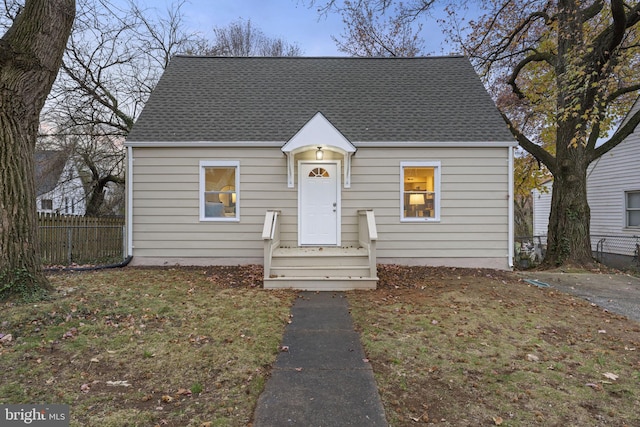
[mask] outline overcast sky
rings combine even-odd
[[[280,37],[291,43],[297,43],[303,51],[305,56],[344,56],[337,48],[331,36],[339,36],[343,31],[343,22],[339,15],[320,16],[314,8],[310,9],[299,0],[190,0],[183,7],[186,17],[187,24],[207,37],[212,39],[212,28],[223,27],[240,18],[249,20],[269,37]],[[423,20],[426,54],[448,54],[451,49],[443,43],[442,31],[435,22]],[[168,0],[145,0],[141,3],[165,10],[173,1]]]

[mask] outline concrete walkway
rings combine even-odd
[[[354,329],[346,297],[342,292],[301,292],[291,308],[292,322],[286,327],[282,343],[283,349],[277,357],[272,374],[258,402],[254,417],[254,427],[281,426],[328,427],[339,426],[388,426],[370,364],[366,361],[359,335]]]

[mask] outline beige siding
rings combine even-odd
[[[352,159],[351,189],[342,187],[342,245],[357,245],[357,210],[374,208],[379,232],[378,255],[381,259],[406,260],[407,264],[438,264],[437,259],[450,260],[441,264],[453,265],[460,259],[460,265],[508,267],[508,148],[469,148],[397,149],[360,148]],[[282,210],[281,225],[282,245],[297,246],[297,188],[287,188],[286,158],[278,148],[231,148],[227,149],[199,148],[134,148],[133,189],[133,257],[235,259],[262,259],[261,233],[266,209]],[[227,160],[240,161],[240,222],[199,222],[199,164],[200,160]],[[437,223],[410,223],[400,221],[400,164],[404,161],[441,161],[441,220]],[[328,153],[326,159],[338,157],[333,153]],[[299,155],[296,160],[312,158]]]
[[[233,149],[153,148],[133,148],[133,190],[133,257],[262,259],[262,246],[261,233],[266,209],[282,209],[296,212],[296,191],[287,188],[286,159],[278,149],[244,148]],[[200,160],[231,160],[240,162],[240,222],[201,222],[199,218],[199,164]]]
[[[433,149],[360,149],[354,157],[352,169],[352,188],[343,192],[343,208],[374,208],[376,217],[379,236],[377,255],[381,258],[394,259],[414,259],[463,258],[492,258],[503,260],[503,266],[507,266],[508,242],[508,154],[507,148],[452,149],[437,148]],[[414,223],[400,221],[400,163],[406,161],[441,161],[441,221],[437,223],[426,222]]]

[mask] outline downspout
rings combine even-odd
[[[508,147],[508,189],[509,187],[508,196],[508,265],[512,270],[514,266],[514,247],[515,243],[514,238],[514,147]]]
[[[126,186],[127,200],[126,218],[127,250],[127,257],[132,257],[133,247],[133,237],[132,232],[133,226],[132,221],[133,223],[133,150],[131,146],[127,146],[127,169]]]

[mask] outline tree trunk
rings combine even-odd
[[[586,173],[589,162],[587,138],[587,121],[580,117],[585,114],[584,110],[595,103],[595,93],[589,89],[585,90],[584,86],[590,83],[583,78],[587,75],[588,68],[579,52],[584,43],[581,18],[579,12],[579,3],[575,0],[558,0],[558,46],[555,70],[557,85],[557,106],[556,155],[554,164],[548,166],[554,177],[548,232],[547,250],[543,265],[551,268],[563,265],[588,266],[593,262],[590,239],[590,210],[587,200]]]
[[[0,41],[0,300],[16,295],[26,299],[42,295],[50,286],[42,271],[39,253],[35,199],[34,160],[35,145],[39,124],[39,115],[60,67],[62,56],[75,14],[75,0],[27,0],[24,8]]]
[[[584,150],[580,147],[569,148],[573,155],[563,161],[554,176],[550,218],[549,219],[547,249],[543,266],[553,268],[563,265],[590,266],[593,261],[590,238],[590,209],[587,202],[586,179],[586,172],[588,164],[584,159]]]
[[[105,189],[106,183],[102,180],[97,180],[97,181],[89,196],[85,214],[86,217],[96,217],[100,216],[101,210],[104,204],[105,200]]]

